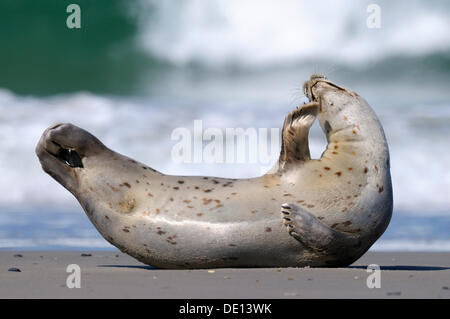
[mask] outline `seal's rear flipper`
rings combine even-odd
[[[287,115],[284,122],[282,133],[282,147],[280,155],[279,164],[279,169],[285,169],[292,165],[309,160],[310,158],[308,139],[309,130],[315,120],[319,107],[319,103],[315,102],[311,102],[302,106],[300,109],[297,109]]]
[[[348,233],[340,232],[334,230],[323,223],[313,215],[302,208],[294,204],[290,204],[286,203],[281,206],[281,213],[284,225],[287,227],[289,234],[303,244],[305,248],[320,252],[323,251],[328,251],[351,246],[356,246],[360,243],[358,237]]]

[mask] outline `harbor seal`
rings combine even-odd
[[[349,265],[366,252],[385,230],[390,220],[393,205],[388,146],[381,124],[367,102],[356,93],[333,83],[322,75],[313,75],[304,85],[304,92],[310,101],[287,115],[283,124],[281,154],[278,162],[270,172],[258,178],[234,179],[210,177],[165,175],[139,162],[110,150],[95,137],[86,131],[71,124],[57,124],[45,130],[36,148],[43,170],[52,176],[75,196],[96,228],[107,241],[143,263],[160,268],[271,267],[335,267]],[[319,159],[311,159],[308,144],[309,129],[317,117],[329,143]]]

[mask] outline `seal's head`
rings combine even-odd
[[[36,148],[36,153],[44,171],[51,176],[74,195],[88,214],[92,214],[96,207],[102,207],[106,206],[121,212],[130,212],[137,204],[137,197],[133,195],[138,186],[134,184],[132,190],[130,182],[141,178],[144,170],[148,177],[152,174],[157,174],[157,172],[136,161],[109,149],[94,136],[85,130],[69,123],[53,125],[45,130]]]
[[[319,74],[313,74],[308,81],[305,82],[303,86],[303,91],[307,98],[312,102],[318,102],[319,106],[318,119],[323,130],[326,133],[327,137],[334,132],[338,132],[349,127],[353,119],[361,114],[361,106],[366,104],[359,95],[352,91],[337,85],[329,80],[324,76]]]
[[[71,124],[56,124],[46,129],[42,135],[36,147],[36,153],[44,171],[50,175],[72,193],[76,192],[79,184],[79,179],[81,171],[89,167],[89,163],[85,160],[89,157],[94,157],[107,149],[98,139],[86,131]]]

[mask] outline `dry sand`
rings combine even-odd
[[[292,268],[272,269],[225,269],[203,270],[158,270],[144,265],[126,255],[116,251],[34,251],[30,252],[8,251],[0,251],[0,298],[421,298],[450,298],[450,253],[368,253],[350,267],[331,269]],[[67,274],[66,269],[69,264],[78,264],[81,269],[81,288],[69,289],[66,285]],[[367,264],[377,264],[381,266],[381,288],[369,289],[366,284],[367,277],[371,274],[366,271]],[[16,267],[21,272],[9,270]]]

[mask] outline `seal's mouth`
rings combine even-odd
[[[53,153],[48,150],[47,151],[48,153],[56,158],[65,164],[73,168],[77,167],[79,168],[83,168],[83,166],[82,161],[80,156],[75,150],[71,149],[67,149],[62,147],[58,144],[55,142],[51,142],[53,143],[58,147],[58,151],[55,153]]]

